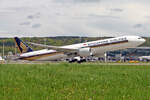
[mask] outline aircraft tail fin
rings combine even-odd
[[[29,46],[20,39],[18,37],[14,37],[15,42],[20,52],[23,53],[29,52],[33,51]]]

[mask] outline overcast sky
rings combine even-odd
[[[112,36],[133,35],[146,36],[150,36],[150,0],[0,0],[0,37],[12,37],[17,36],[21,37],[26,36],[24,37],[33,36],[88,36]]]

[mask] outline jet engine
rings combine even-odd
[[[90,56],[92,55],[91,48],[83,48],[79,49],[78,53],[81,57],[85,57]]]

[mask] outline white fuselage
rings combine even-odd
[[[128,48],[136,47],[140,45],[146,41],[142,38],[138,36],[123,36],[121,37],[112,38],[108,39],[100,40],[89,42],[76,44],[64,46],[63,46],[59,48],[70,49],[77,49],[79,50],[83,48],[90,48],[91,50],[92,55],[95,56],[101,56],[107,51],[111,51],[123,49]],[[26,60],[48,60],[46,61],[54,60],[58,60],[64,58],[64,59],[67,58],[67,54],[66,56],[63,52],[58,52],[55,50],[51,50],[45,49],[43,50],[35,51],[27,53],[24,53],[20,55],[20,58]]]

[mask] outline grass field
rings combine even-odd
[[[0,100],[150,100],[150,66],[146,65],[110,65],[88,64],[72,64],[63,63],[59,64],[7,64],[0,64]]]

